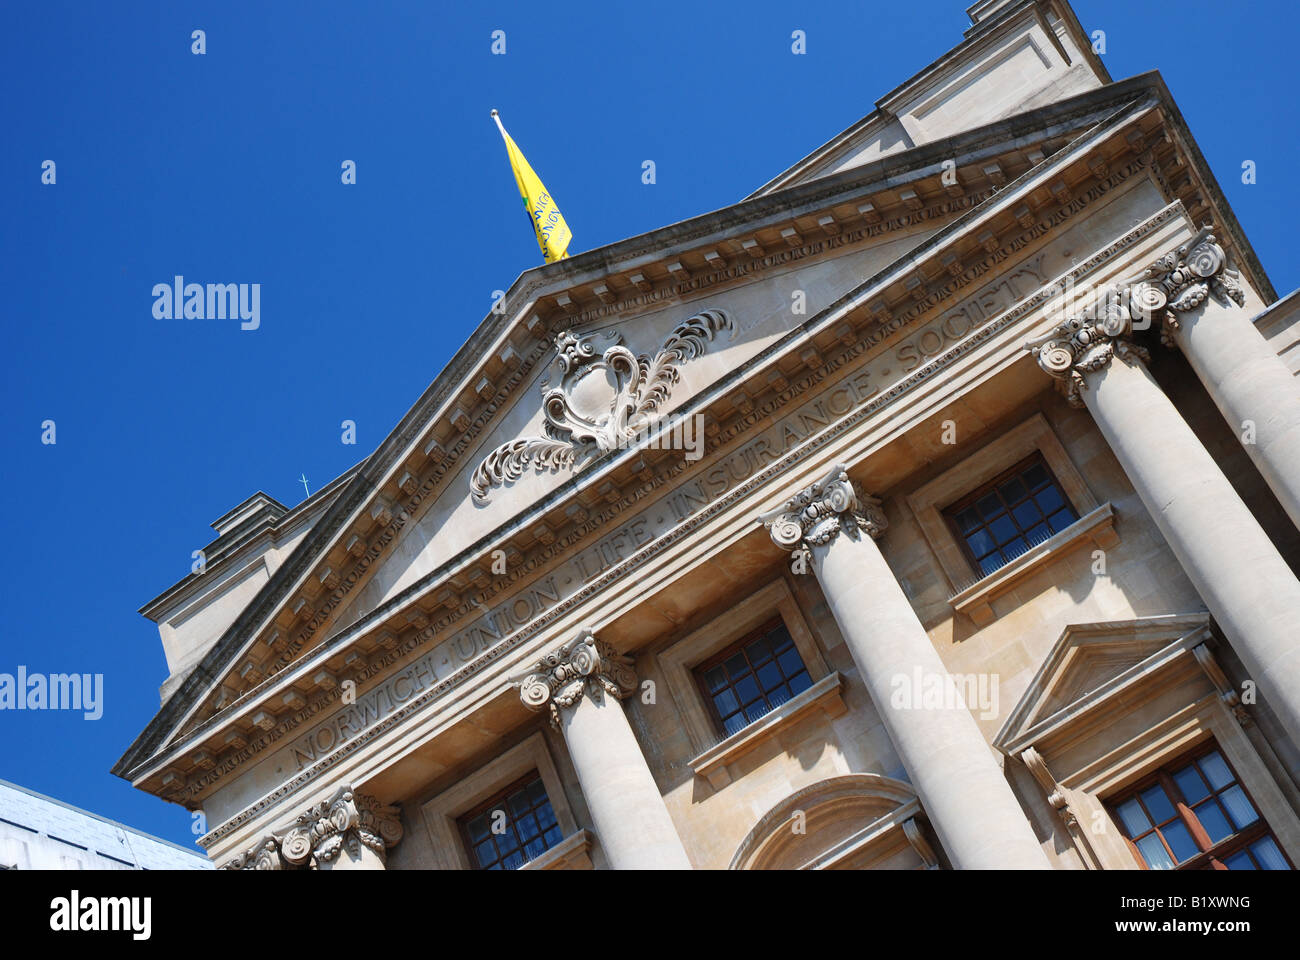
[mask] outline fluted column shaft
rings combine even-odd
[[[638,687],[629,659],[618,655],[607,645],[586,631],[537,664],[521,683],[521,700],[532,709],[549,709],[553,724],[562,732],[591,816],[600,846],[613,869],[691,869],[690,862],[620,702]]]
[[[778,545],[802,554],[818,580],[855,663],[949,858],[958,869],[1048,869],[1047,859],[978,726],[873,538],[883,532],[884,518],[873,499],[859,498],[839,465],[830,474],[763,518]],[[922,702],[917,690],[906,706],[895,706],[892,698],[900,683],[913,684],[918,674],[927,688],[933,686],[948,693],[941,704]]]

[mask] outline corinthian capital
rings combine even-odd
[[[1157,259],[1136,276],[1122,283],[1102,287],[1089,308],[1063,321],[1046,334],[1025,344],[1046,373],[1058,380],[1071,405],[1083,406],[1081,393],[1087,386],[1085,374],[1105,368],[1117,356],[1127,360],[1150,360],[1146,349],[1132,341],[1133,332],[1149,328],[1153,319],[1161,319],[1163,342],[1172,346],[1171,332],[1179,328],[1179,315],[1201,306],[1209,295],[1244,306],[1245,298],[1236,271],[1228,268],[1225,253],[1208,226],[1201,229],[1191,241]]]
[[[1089,312],[1101,315],[1070,318],[1059,323],[1048,333],[1025,344],[1043,370],[1058,381],[1072,406],[1083,407],[1081,392],[1088,386],[1084,374],[1104,369],[1117,356],[1127,359],[1149,360],[1148,352],[1130,339],[1134,329],[1126,294],[1118,288],[1111,288],[1102,292],[1099,302],[1104,305]]]
[[[1211,294],[1222,303],[1234,302],[1239,306],[1245,306],[1245,295],[1239,281],[1239,272],[1228,267],[1226,255],[1209,226],[1204,226],[1190,242],[1160,257],[1129,283],[1130,296],[1134,306],[1145,317],[1160,316],[1163,321],[1163,333],[1168,343],[1168,331],[1179,329],[1179,314],[1198,308]]]
[[[552,724],[560,728],[559,708],[573,705],[586,696],[597,698],[607,693],[621,701],[637,689],[637,678],[631,666],[631,658],[620,655],[607,643],[596,638],[590,630],[584,630],[574,638],[540,660],[518,680],[520,697],[525,706],[534,711],[549,710]]]
[[[878,499],[861,495],[848,477],[846,465],[837,464],[820,480],[800,491],[776,509],[761,515],[758,519],[768,530],[774,542],[783,549],[795,552],[805,552],[812,546],[828,544],[842,531],[865,533],[873,538],[880,538],[888,525]]]
[[[383,861],[387,851],[399,843],[403,832],[397,807],[381,805],[375,798],[355,792],[349,787],[342,787],[329,799],[316,804],[297,817],[291,826],[277,834],[282,858],[291,867],[301,868],[333,861],[346,846],[361,845],[371,850]]]

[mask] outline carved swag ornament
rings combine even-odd
[[[828,544],[843,530],[855,537],[861,533],[878,540],[889,525],[878,499],[860,494],[849,479],[846,465],[837,464],[820,480],[800,491],[779,507],[758,517],[778,546],[794,554],[801,569],[806,569],[811,547]]]
[[[552,725],[558,730],[560,726],[559,708],[572,706],[587,695],[597,702],[602,695],[608,694],[621,701],[636,690],[638,685],[631,658],[617,654],[609,644],[596,638],[590,630],[584,630],[579,635],[539,661],[518,682],[521,701],[532,711],[549,710]]]
[[[1149,361],[1149,353],[1131,340],[1133,331],[1147,329],[1155,316],[1162,321],[1161,340],[1166,346],[1173,347],[1172,331],[1179,329],[1180,315],[1199,307],[1212,293],[1222,304],[1231,301],[1243,307],[1246,299],[1239,281],[1239,272],[1228,268],[1226,254],[1207,225],[1189,243],[1159,258],[1138,276],[1122,284],[1105,287],[1082,316],[1064,320],[1050,332],[1025,344],[1043,370],[1059,382],[1072,406],[1083,407],[1081,391],[1087,387],[1084,374],[1105,368],[1115,356]]]
[[[400,842],[403,832],[397,807],[381,805],[375,798],[342,787],[330,798],[311,807],[295,819],[292,825],[260,840],[250,849],[223,865],[223,869],[244,870],[317,869],[322,863],[333,862],[345,848],[358,849],[358,845],[367,847],[384,860],[387,851]]]
[[[538,471],[555,470],[628,445],[652,428],[655,417],[680,378],[680,364],[705,354],[709,342],[724,330],[733,335],[735,330],[727,313],[709,309],[679,324],[653,358],[634,355],[622,342],[617,330],[584,334],[564,330],[555,337],[557,355],[543,383],[544,437],[524,437],[495,448],[478,466],[469,480],[474,502],[486,503],[491,488],[520,479],[530,466]]]

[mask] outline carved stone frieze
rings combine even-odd
[[[1085,374],[1105,368],[1116,357],[1149,361],[1149,353],[1131,339],[1135,331],[1148,328],[1156,316],[1162,320],[1162,342],[1172,346],[1171,331],[1179,328],[1179,315],[1200,307],[1211,293],[1222,302],[1232,301],[1244,307],[1245,299],[1237,271],[1228,268],[1225,254],[1208,226],[1201,229],[1192,241],[1160,257],[1139,275],[1123,283],[1102,287],[1088,308],[1061,322],[1046,334],[1025,344],[1043,370],[1058,381],[1072,406],[1083,407],[1082,392],[1087,386]]]
[[[722,330],[734,335],[734,327],[727,313],[709,309],[677,325],[654,357],[634,355],[622,342],[617,330],[584,334],[565,330],[555,337],[556,357],[543,383],[544,437],[525,437],[497,447],[480,464],[470,478],[472,498],[484,504],[492,487],[520,479],[530,467],[539,471],[573,466],[577,462],[627,445],[648,429],[680,378],[680,364],[705,354],[709,344]]]
[[[399,843],[403,834],[398,807],[384,805],[374,798],[344,786],[328,799],[317,803],[295,818],[292,824],[261,839],[253,847],[223,865],[222,869],[243,870],[315,869],[334,860],[348,846],[365,846],[384,861],[387,851]]]
[[[845,465],[837,464],[820,480],[800,491],[780,506],[758,518],[778,546],[794,553],[807,553],[810,547],[829,544],[840,532],[863,533],[875,539],[882,536],[888,524],[878,499],[859,494],[849,479]]]
[[[620,655],[607,643],[598,639],[588,630],[584,630],[579,635],[539,661],[517,681],[521,700],[532,711],[549,710],[552,725],[560,729],[560,708],[574,705],[585,696],[596,698],[606,694],[622,700],[637,689],[637,680],[631,658]]]

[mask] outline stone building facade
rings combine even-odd
[[[114,769],[140,788],[206,813],[205,849],[219,865],[247,868],[1023,868],[1027,869],[1288,868],[1300,859],[1300,644],[1291,625],[1300,607],[1300,329],[1297,296],[1279,300],[1158,74],[1113,82],[1064,0],[981,0],[959,45],[881,99],[872,113],[735,206],[525,272],[394,430],[364,462],[291,511],[260,493],[218,520],[207,566],[150,603],[171,667],[160,711]]]

